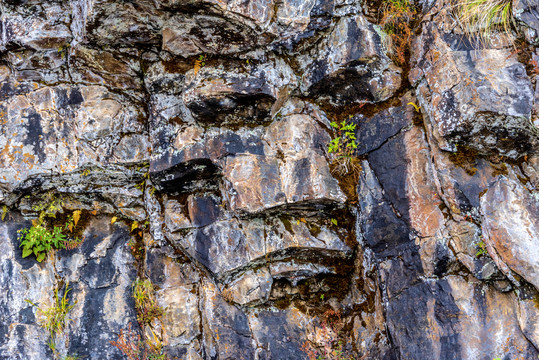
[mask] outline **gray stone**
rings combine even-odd
[[[490,245],[489,252],[497,260],[504,262],[509,268],[517,273],[537,288],[539,288],[538,259],[537,253],[539,249],[537,246],[538,230],[539,203],[536,194],[528,192],[520,183],[502,177],[491,187],[481,199],[481,209],[484,217],[482,226],[485,242]]]
[[[425,76],[418,87],[418,98],[423,111],[432,125],[434,136],[442,150],[456,151],[455,144],[466,144],[484,154],[499,154],[513,158],[517,158],[536,149],[539,133],[530,120],[533,101],[533,93],[530,80],[524,67],[508,49],[475,49],[455,44],[449,36],[432,24],[424,25],[421,39],[423,48],[416,50],[415,66]]]

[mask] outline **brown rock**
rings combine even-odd
[[[537,241],[538,235],[539,208],[537,198],[518,182],[502,177],[493,185],[481,199],[481,208],[483,216],[482,228],[485,241],[491,246],[489,252],[496,260],[496,256],[511,269],[539,289],[539,247]]]

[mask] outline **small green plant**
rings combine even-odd
[[[458,18],[465,33],[470,39],[475,34],[479,34],[479,40],[484,43],[488,43],[492,37],[492,33],[497,29],[501,30],[503,34],[507,36],[511,35],[511,29],[515,23],[512,12],[512,5],[511,0],[470,0],[472,1],[457,2],[456,7],[456,17]]]
[[[28,299],[24,300],[33,306],[35,306],[42,315],[40,321],[40,325],[48,331],[50,336],[49,346],[54,352],[56,349],[56,337],[63,332],[66,326],[66,322],[71,320],[67,316],[76,303],[76,301],[70,305],[69,303],[68,294],[71,289],[69,289],[69,282],[66,282],[65,288],[63,296],[59,298],[58,288],[55,289],[54,300],[53,304],[50,307],[43,309]]]
[[[18,237],[22,250],[22,257],[24,258],[34,253],[38,262],[42,262],[45,258],[48,252],[53,249],[61,249],[77,247],[82,242],[77,238],[68,240],[65,233],[69,230],[71,233],[77,224],[80,218],[81,210],[74,211],[72,215],[68,216],[67,220],[63,226],[53,226],[51,231],[45,226],[46,218],[56,218],[56,213],[62,209],[62,202],[56,199],[47,205],[36,205],[33,210],[41,211],[39,217],[32,221],[32,227],[18,230]]]
[[[195,76],[197,75],[200,70],[200,68],[205,66],[206,59],[206,55],[202,54],[200,55],[199,55],[198,59],[195,60],[194,68],[194,72]]]
[[[26,257],[32,254],[36,256],[37,261],[40,262],[45,258],[47,253],[53,248],[58,249],[64,249],[66,236],[62,233],[62,229],[56,226],[55,226],[51,232],[42,225],[38,224],[29,228],[22,229],[18,231],[19,235],[20,245],[23,249],[22,258]]]
[[[487,253],[486,245],[482,239],[477,245],[478,250],[476,254],[477,257],[484,255],[488,254]]]
[[[357,147],[355,134],[356,124],[343,120],[340,124],[334,121],[330,123],[331,126],[334,130],[336,136],[332,139],[328,145],[328,153],[334,155],[334,160],[337,164],[332,171],[339,173],[340,175],[344,175],[355,169],[357,166],[353,160],[355,151]]]
[[[8,209],[6,205],[3,205],[2,210],[1,220],[4,221],[6,216],[8,212]]]
[[[150,325],[154,319],[160,318],[164,313],[164,309],[158,305],[154,295],[154,286],[149,279],[142,279],[138,278],[133,285],[133,297],[135,301],[135,307],[137,314],[137,320],[141,326]]]

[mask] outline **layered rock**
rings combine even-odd
[[[351,1],[272,1],[82,0],[42,2],[5,0],[0,6],[0,181],[0,359],[59,359],[71,354],[90,359],[121,359],[126,354],[112,344],[131,328],[149,346],[171,359],[307,359],[331,347],[354,359],[451,359],[536,358],[539,354],[537,248],[539,169],[537,118],[537,5],[532,1],[514,2],[515,29],[527,43],[519,52],[495,29],[492,41],[481,43],[468,38],[454,23],[446,1],[422,2],[422,12],[409,22],[411,41],[405,64],[395,65],[387,31],[376,15],[386,5]],[[18,229],[30,228],[51,203],[58,207],[44,225],[69,227],[69,217],[78,214],[74,232],[69,230],[69,249],[51,250],[42,263],[33,255],[23,258]],[[42,313],[67,289],[72,309],[52,351],[50,334],[43,327]],[[154,302],[164,311],[146,323],[137,318],[132,286],[137,278],[151,280]],[[334,129],[354,124],[354,150],[327,151],[330,141],[347,135]]]

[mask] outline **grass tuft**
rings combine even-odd
[[[154,286],[149,279],[142,279],[138,278],[133,285],[133,297],[135,301],[135,307],[137,314],[137,319],[140,325],[150,325],[154,319],[159,319],[164,313],[164,309],[158,305],[154,295]]]
[[[515,21],[513,17],[511,0],[471,0],[473,1],[460,2],[456,4],[457,16],[465,33],[470,39],[477,35],[479,36],[479,41],[484,44],[488,44],[491,40],[492,36],[494,32],[500,32],[510,39],[512,34],[512,29],[515,25]]]
[[[54,351],[56,350],[56,339],[59,334],[63,333],[67,322],[71,320],[67,316],[76,303],[76,301],[70,305],[69,303],[68,294],[71,289],[68,288],[69,283],[66,283],[64,293],[62,297],[59,297],[58,288],[55,289],[54,302],[50,307],[43,309],[28,299],[24,300],[33,306],[37,307],[38,311],[42,314],[42,318],[40,320],[40,325],[48,331],[50,335],[49,347]]]

